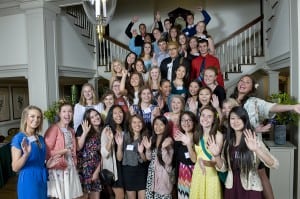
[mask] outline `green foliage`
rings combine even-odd
[[[292,111],[290,111],[286,112],[276,113],[275,121],[276,119],[276,124],[281,125],[286,125],[290,124],[297,125],[298,123],[299,115],[296,113]],[[274,102],[278,104],[291,105],[297,104],[297,101],[292,97],[288,94],[284,92],[284,93],[271,94],[270,99]]]
[[[60,103],[59,101],[55,101],[44,113],[44,117],[51,123],[54,123],[55,121],[55,117],[57,116],[58,110]]]

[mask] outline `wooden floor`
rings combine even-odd
[[[5,185],[4,187],[0,188],[0,198],[3,199],[17,199],[17,192],[16,188],[17,184],[17,176],[12,176],[14,177],[11,177]]]

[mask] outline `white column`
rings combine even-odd
[[[269,85],[269,92],[268,94],[269,96],[275,93],[278,93],[279,91],[279,72],[277,71],[267,71],[269,78],[268,77],[269,83],[268,81]]]
[[[25,10],[28,48],[28,78],[29,98],[30,104],[40,107],[43,111],[47,109],[48,106],[58,99],[58,75],[56,49],[56,15],[59,11],[59,9],[54,9],[47,7],[47,5],[42,2],[31,2],[22,4],[21,8]],[[48,126],[46,120],[44,123],[44,130]]]
[[[290,88],[292,96],[297,97],[299,103],[300,97],[300,90],[299,92],[300,84],[300,79],[299,81],[300,73],[300,60],[299,62],[300,52],[299,50],[300,46],[300,40],[299,42],[300,34],[300,29],[299,25],[300,21],[300,0],[289,0],[290,8],[290,24],[291,30],[289,30],[290,38],[291,38],[290,43],[291,60],[290,69],[290,75],[291,81]],[[293,144],[297,147],[295,155],[295,162],[294,192],[295,193],[294,198],[300,198],[300,178],[299,180],[300,172],[300,160],[299,156],[300,152],[299,142],[300,138],[300,119],[298,123],[298,128],[291,136],[291,140]]]

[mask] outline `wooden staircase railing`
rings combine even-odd
[[[124,61],[127,55],[130,51],[128,45],[126,45],[108,36],[104,36],[103,40],[98,42],[98,51],[97,60],[98,66],[105,66],[106,68],[106,70],[104,71],[110,72],[111,70],[110,65],[113,59],[118,59],[122,61]]]
[[[216,44],[216,55],[219,59],[221,64],[221,68],[224,73],[225,79],[229,79],[227,73],[238,73],[242,72],[241,67],[242,64],[254,64],[254,57],[260,56],[264,56],[263,47],[263,16],[260,16],[244,26],[220,42]]]

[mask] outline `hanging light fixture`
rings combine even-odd
[[[117,0],[87,0],[83,1],[83,6],[87,16],[91,23],[95,24],[96,25],[96,29],[98,36],[99,40],[102,40],[104,35],[105,35],[105,28],[109,22],[111,20],[116,8]]]

